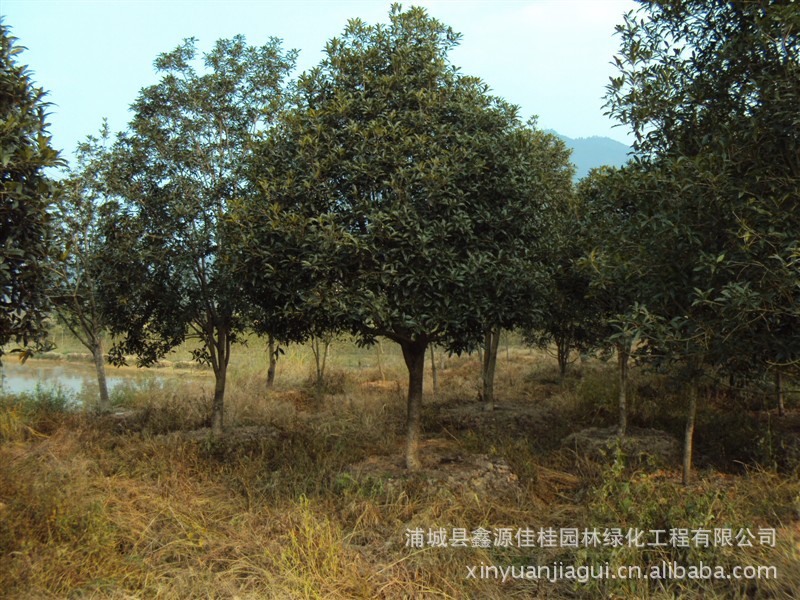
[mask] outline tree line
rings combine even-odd
[[[387,24],[371,25],[356,19],[327,44],[320,64],[292,80],[296,54],[276,39],[251,47],[242,36],[220,41],[201,55],[193,38],[155,60],[160,81],[140,91],[127,129],[113,137],[105,126],[80,145],[70,168],[49,145],[43,95],[16,58],[21,48],[2,24],[2,255],[1,342],[34,346],[47,338],[44,317],[54,311],[94,355],[104,404],[102,331],[115,335],[109,361],[118,365],[134,354],[140,365],[151,365],[188,338],[197,340],[194,358],[210,364],[215,376],[212,431],[223,432],[226,374],[233,344],[248,330],[270,337],[270,347],[348,332],[368,346],[383,337],[399,344],[409,373],[406,464],[418,469],[424,354],[434,344],[454,353],[484,348],[482,401],[493,408],[492,383],[500,330],[520,330],[531,344],[555,345],[562,377],[574,351],[614,350],[619,370],[619,433],[627,430],[627,373],[632,360],[671,370],[685,385],[687,416],[684,478],[688,481],[699,384],[709,380],[775,377],[780,398],[781,376],[795,373],[800,355],[800,177],[800,68],[798,36],[800,13],[791,3],[763,0],[722,3],[645,1],[616,28],[621,43],[606,95],[607,112],[636,135],[632,156],[626,167],[596,169],[574,186],[568,151],[559,139],[522,120],[516,107],[493,95],[483,80],[463,74],[448,58],[461,36],[419,8],[392,7]],[[65,176],[57,182],[43,174],[46,167],[61,167]]]

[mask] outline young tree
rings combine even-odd
[[[634,164],[619,169],[606,167],[593,170],[578,184],[578,206],[580,229],[584,237],[587,254],[577,261],[581,268],[575,276],[588,278],[588,290],[584,299],[594,322],[591,343],[597,347],[615,350],[617,359],[618,375],[618,430],[620,435],[626,435],[628,426],[628,386],[629,364],[634,344],[640,337],[641,331],[637,320],[639,304],[654,291],[645,287],[649,280],[637,259],[641,257],[643,240],[639,227],[640,204],[648,199],[642,174]]]
[[[237,223],[246,229],[247,248],[242,265],[253,303],[269,295],[269,306],[281,306],[282,314],[294,321],[313,322],[308,310],[327,319],[326,327],[354,332],[367,344],[380,335],[400,344],[409,374],[406,463],[412,470],[421,467],[418,453],[425,351],[434,341],[455,352],[479,344],[487,327],[511,326],[534,293],[537,250],[541,244],[541,220],[551,199],[538,184],[541,149],[536,141],[543,135],[519,123],[514,108],[488,95],[485,83],[462,75],[447,60],[448,51],[458,43],[459,36],[418,7],[405,11],[394,5],[387,25],[370,26],[358,20],[351,21],[341,37],[328,42],[322,63],[299,79],[297,108],[289,112],[260,153],[264,199],[245,206]],[[284,251],[257,254],[276,242]]]
[[[629,14],[618,29],[623,41],[617,61],[620,76],[612,79],[607,96],[611,114],[632,128],[637,137],[635,149],[658,183],[647,205],[646,235],[659,236],[660,249],[649,248],[649,266],[660,282],[660,295],[647,305],[656,323],[662,349],[669,355],[693,362],[692,374],[699,374],[703,363],[719,368],[743,363],[730,358],[737,355],[747,357],[754,368],[767,362],[789,365],[798,361],[797,327],[800,323],[797,258],[800,235],[800,130],[796,111],[800,98],[800,13],[792,3],[762,1],[704,2],[697,0],[666,2],[644,1],[638,14]],[[684,479],[688,481],[691,464],[691,430],[696,402],[690,401]]]
[[[522,331],[525,342],[529,345],[548,350],[555,343],[560,379],[563,384],[571,354],[575,351],[585,352],[594,346],[598,324],[597,308],[590,295],[590,275],[580,267],[580,261],[589,251],[590,229],[580,202],[581,196],[570,196],[571,203],[553,208],[553,221],[550,231],[550,244],[553,251],[549,264],[547,284],[542,290],[538,310],[532,311],[531,321]]]
[[[150,364],[188,336],[198,339],[201,345],[194,353],[196,359],[209,362],[216,378],[212,412],[212,430],[222,432],[226,375],[232,346],[250,314],[232,271],[235,235],[225,218],[233,201],[254,193],[246,172],[246,159],[253,137],[268,130],[274,116],[286,100],[284,80],[294,66],[295,52],[283,52],[277,38],[260,47],[248,46],[241,35],[232,39],[220,40],[203,58],[205,72],[198,72],[195,40],[190,39],[172,52],[160,55],[154,64],[162,76],[160,82],[142,90],[133,107],[134,116],[127,131],[119,139],[115,149],[114,189],[125,204],[122,224],[110,223],[106,262],[116,271],[119,288],[109,291],[112,331],[125,337],[112,353],[117,361],[126,353],[136,353],[141,364]]]
[[[95,366],[99,390],[99,408],[106,411],[110,405],[105,370],[105,362],[102,338],[106,323],[102,310],[103,300],[100,296],[101,286],[97,279],[104,269],[100,262],[105,242],[101,226],[101,220],[115,213],[116,203],[107,201],[102,172],[110,159],[108,126],[104,122],[99,138],[90,135],[85,142],[79,145],[77,155],[78,164],[61,183],[61,192],[55,206],[56,219],[50,265],[52,282],[49,295],[54,310],[61,320],[78,340],[91,352]]]
[[[45,92],[34,85],[27,67],[18,63],[18,57],[24,49],[10,33],[10,28],[0,20],[0,142],[0,361],[3,346],[13,341],[25,345],[40,342],[46,335],[44,321],[49,309],[47,293],[49,276],[46,267],[51,226],[48,210],[54,198],[54,183],[45,175],[45,168],[63,165],[58,152],[52,148],[47,130]]]
[[[532,178],[526,183],[519,179],[509,181],[508,185],[523,185],[517,192],[528,193],[533,202],[539,203],[536,216],[537,236],[529,239],[529,246],[524,253],[520,248],[518,257],[524,257],[520,268],[494,272],[485,281],[487,285],[484,292],[495,309],[489,313],[484,332],[482,371],[482,398],[486,411],[494,408],[494,380],[501,329],[525,325],[530,331],[532,322],[541,322],[542,315],[553,308],[554,297],[550,295],[563,258],[564,244],[569,243],[563,237],[563,230],[571,225],[573,214],[571,210],[574,168],[570,162],[570,150],[556,137],[535,129],[535,120],[530,120],[526,132],[528,139],[526,149],[513,158],[525,164],[526,176]],[[508,294],[516,294],[517,304],[510,304]]]

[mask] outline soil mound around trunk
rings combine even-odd
[[[400,453],[387,456],[371,456],[347,468],[347,474],[360,483],[379,480],[386,491],[400,491],[408,480],[413,479],[425,485],[446,488],[454,493],[471,492],[480,495],[512,493],[519,489],[518,479],[506,461],[498,457],[489,457],[483,454],[468,454],[453,441],[434,437],[421,443],[420,452],[423,468],[417,472],[411,472],[406,469]]]
[[[651,464],[666,467],[675,466],[681,462],[681,443],[664,431],[652,429],[630,428],[626,436],[619,436],[616,427],[609,428],[590,428],[568,435],[562,442],[563,447],[571,449],[580,454],[602,462],[614,460],[618,447],[631,466]]]

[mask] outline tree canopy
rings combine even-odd
[[[116,144],[109,182],[121,201],[121,212],[108,223],[107,268],[116,270],[108,297],[115,299],[108,308],[112,332],[125,336],[113,351],[118,361],[127,353],[135,353],[142,364],[150,364],[190,335],[200,341],[194,357],[210,364],[216,376],[212,421],[214,431],[222,430],[225,378],[232,343],[245,325],[248,312],[232,270],[231,235],[225,218],[231,202],[254,191],[245,173],[246,158],[252,138],[270,127],[273,116],[285,100],[285,78],[294,65],[295,52],[284,52],[277,38],[260,47],[249,47],[241,35],[232,39],[221,40],[203,57],[204,73],[197,70],[196,40],[190,39],[173,51],[159,56],[154,65],[162,75],[160,82],[143,90],[133,106],[134,118]]]
[[[630,14],[618,29],[623,43],[617,60],[621,74],[612,80],[607,98],[612,115],[631,126],[637,137],[636,150],[654,178],[648,210],[657,217],[646,221],[666,252],[653,253],[664,268],[653,271],[669,278],[663,287],[683,296],[680,302],[673,298],[674,318],[694,313],[714,330],[708,349],[719,363],[736,354],[748,354],[758,364],[757,353],[774,362],[790,363],[798,359],[797,336],[791,332],[798,323],[798,240],[800,236],[800,123],[796,106],[800,103],[800,14],[791,3],[761,1],[720,3],[682,2],[644,2],[640,14]],[[748,367],[739,359],[736,370]]]
[[[102,263],[107,241],[104,233],[103,220],[116,214],[119,206],[110,198],[102,175],[110,158],[110,132],[105,121],[97,137],[92,135],[79,145],[76,154],[76,163],[67,173],[67,177],[60,182],[60,192],[53,208],[55,222],[50,258],[48,265],[51,281],[48,293],[54,312],[75,337],[92,353],[98,378],[100,409],[109,409],[109,397],[105,374],[105,360],[103,346],[103,335],[108,321],[104,309],[103,289],[113,287],[113,282],[104,284],[100,279],[110,270]]]
[[[51,139],[47,132],[45,91],[35,85],[26,66],[18,63],[18,58],[24,49],[10,33],[10,28],[0,20],[0,359],[5,344],[13,341],[25,345],[42,340],[47,333],[43,324],[48,312],[48,276],[46,266],[51,225],[48,209],[53,199],[54,189],[53,183],[46,173],[46,168],[61,166],[60,154],[51,147]]]
[[[487,326],[513,326],[536,293],[548,206],[560,201],[560,185],[570,186],[568,154],[560,141],[519,122],[515,108],[492,96],[481,80],[463,75],[448,61],[448,53],[458,42],[460,36],[416,7],[406,11],[394,6],[387,25],[368,25],[357,19],[350,22],[342,36],[329,41],[322,63],[299,78],[297,106],[288,111],[259,153],[263,197],[245,207],[238,223],[248,228],[249,248],[262,247],[277,237],[295,242],[267,263],[258,259],[258,249],[245,258],[243,277],[255,303],[280,289],[324,313],[330,327],[354,332],[366,343],[382,335],[400,344],[410,373],[408,465],[419,466],[415,450],[425,348],[434,341],[456,352],[479,343]],[[279,305],[298,307],[291,298]]]
[[[643,175],[635,222],[641,247],[632,260],[639,272],[648,273],[646,305],[641,313],[650,345],[660,357],[683,363],[695,377],[704,373],[703,366],[738,372],[763,372],[768,366],[797,364],[800,296],[800,247],[800,124],[797,107],[800,102],[800,13],[792,3],[761,1],[706,2],[685,0],[668,2],[644,1],[638,13],[630,13],[618,28],[623,43],[616,59],[620,74],[609,85],[607,99],[611,115],[632,127],[637,139],[635,147]],[[687,428],[687,448],[692,440]]]

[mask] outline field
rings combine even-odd
[[[488,414],[478,406],[479,357],[437,354],[437,393],[428,367],[424,416],[423,471],[412,475],[401,468],[405,415],[405,368],[394,345],[362,349],[345,339],[333,342],[321,399],[315,395],[313,358],[307,347],[289,347],[279,361],[275,387],[267,389],[264,344],[255,338],[234,353],[226,401],[227,432],[223,439],[212,438],[207,428],[213,384],[161,382],[148,389],[115,389],[113,414],[68,410],[69,398],[54,392],[3,397],[0,406],[0,588],[8,598],[674,598],[793,598],[800,587],[800,416],[796,395],[787,395],[787,415],[778,417],[766,386],[737,391],[708,386],[697,418],[695,479],[689,487],[680,485],[680,467],[670,442],[681,438],[685,408],[680,390],[665,376],[634,367],[632,374],[632,440],[620,444],[604,429],[614,425],[616,394],[614,363],[591,358],[574,363],[561,385],[554,359],[508,339],[501,343],[496,388],[498,409]],[[625,578],[569,577],[571,566],[617,569],[629,565],[646,571],[667,563],[675,577]],[[648,545],[614,544],[615,531],[640,530]],[[723,578],[681,576],[680,569],[701,566],[724,570]],[[762,577],[728,578],[736,567],[760,567]],[[552,577],[531,578],[530,565],[549,565]],[[708,546],[698,542],[698,532],[711,531]],[[597,529],[600,538],[591,544],[584,532]],[[565,438],[592,427],[599,429],[591,439],[586,434]],[[171,363],[187,367],[181,353]],[[680,530],[693,537],[681,544]]]

